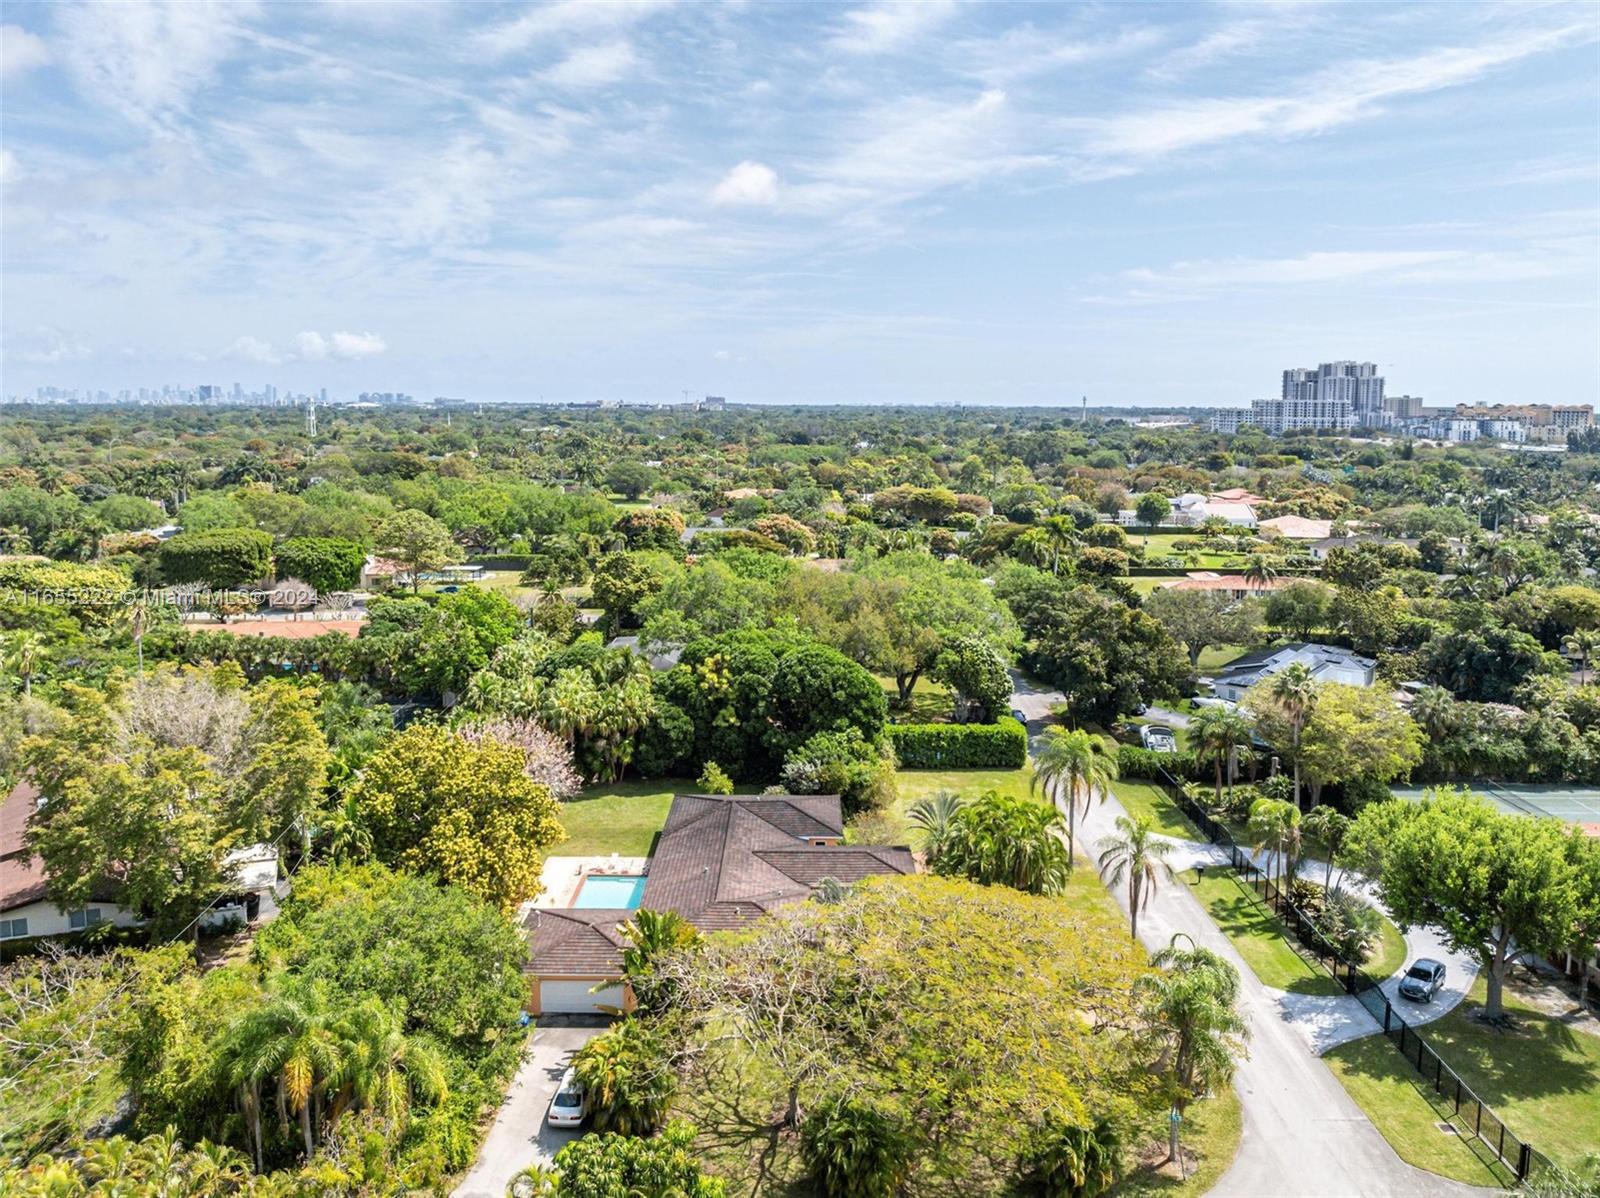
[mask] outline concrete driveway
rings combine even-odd
[[[532,1033],[517,1073],[473,1166],[453,1192],[453,1198],[504,1198],[510,1178],[530,1164],[549,1164],[558,1150],[581,1131],[550,1129],[545,1120],[546,1112],[573,1053],[605,1029],[603,1025],[589,1026],[540,1026]]]

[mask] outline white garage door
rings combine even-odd
[[[540,1007],[542,1013],[595,1013],[601,1005],[620,1008],[623,1002],[623,987],[612,986],[592,991],[600,979],[588,980],[545,980],[540,983]]]

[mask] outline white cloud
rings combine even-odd
[[[1431,251],[1332,251],[1312,252],[1295,258],[1206,260],[1179,262],[1164,271],[1138,269],[1127,272],[1127,277],[1137,284],[1227,286],[1257,284],[1289,284],[1338,281],[1376,274],[1387,274],[1445,262],[1462,257],[1460,250]]]
[[[1199,99],[1139,113],[1079,123],[1090,130],[1089,147],[1093,152],[1117,157],[1154,158],[1250,135],[1289,136],[1318,133],[1372,115],[1387,100],[1444,89],[1473,81],[1493,69],[1580,40],[1594,40],[1595,30],[1582,25],[1525,34],[1481,46],[1444,48],[1402,60],[1369,60],[1341,64],[1313,77],[1302,90],[1292,95]]]
[[[740,163],[730,170],[712,191],[710,198],[712,203],[719,206],[769,206],[777,202],[779,186],[778,176],[773,169],[761,163],[747,160]]]
[[[837,49],[854,54],[876,54],[892,52],[900,49],[941,25],[954,15],[956,8],[955,0],[879,0],[881,2],[845,13],[843,24],[832,37],[831,44]]]
[[[219,356],[228,359],[246,362],[265,364],[278,364],[282,359],[270,342],[251,336],[245,335],[235,339]]]
[[[15,156],[10,150],[0,147],[0,184],[11,183],[21,175],[19,163]]]
[[[6,357],[14,357],[25,364],[50,365],[85,359],[92,355],[92,349],[71,332],[49,325],[38,325],[6,343]]]
[[[388,349],[383,337],[375,333],[334,332],[326,336],[313,331],[299,333],[296,339],[296,353],[301,360],[318,361],[329,359],[356,361],[380,355]]]
[[[627,76],[638,61],[631,44],[619,40],[575,50],[559,63],[544,74],[545,79],[556,86],[578,89],[602,86],[619,81]]]
[[[18,25],[8,24],[0,27],[0,78],[11,77],[50,61],[50,53],[43,39]]]
[[[625,29],[670,6],[675,0],[556,0],[536,7],[518,17],[477,31],[472,40],[476,50],[492,57],[501,57],[524,51],[536,43],[555,37],[591,32]]]

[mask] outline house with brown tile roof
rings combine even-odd
[[[48,898],[48,877],[42,859],[28,850],[25,841],[26,825],[40,804],[40,793],[28,780],[22,780],[0,802],[0,942],[70,934],[104,922],[126,927],[139,923],[138,915],[115,902],[116,886],[109,881],[97,889],[90,903],[74,910],[63,910]]]
[[[676,794],[647,870],[640,907],[674,911],[704,933],[737,928],[780,906],[809,898],[826,878],[849,884],[873,875],[916,873],[916,862],[908,847],[845,845],[840,796]],[[537,908],[523,920],[530,942],[528,970],[534,1012],[590,1012],[601,1006],[626,1007],[629,1001],[618,983],[624,942],[615,929],[632,917],[632,909]]]

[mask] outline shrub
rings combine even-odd
[[[660,1129],[676,1086],[661,1034],[650,1024],[629,1016],[576,1052],[572,1061],[576,1077],[591,1099],[593,1130],[628,1135],[650,1135]]]
[[[843,1097],[817,1107],[805,1120],[801,1129],[800,1151],[808,1176],[821,1198],[890,1198],[900,1192],[910,1166],[911,1143],[902,1119],[860,1096]]]
[[[711,795],[731,795],[734,789],[733,782],[716,761],[708,761],[696,783],[701,793]]]
[[[1027,760],[1027,733],[1019,722],[1006,715],[993,724],[977,725],[934,724],[889,725],[888,733],[901,767],[908,769],[974,769],[1021,768]]]
[[[840,794],[842,811],[848,816],[868,809],[884,807],[894,800],[895,792],[895,760],[887,746],[867,741],[855,727],[839,732],[817,733],[789,755],[782,770],[782,782],[789,792],[797,794]]]
[[[298,537],[285,541],[276,551],[276,569],[280,578],[299,578],[319,592],[349,590],[357,587],[366,555],[363,547],[355,542],[338,538]]]
[[[1208,770],[1199,763],[1193,752],[1185,750],[1169,753],[1161,753],[1135,745],[1121,745],[1118,750],[1118,770],[1121,777],[1161,781],[1163,769],[1176,778],[1200,780],[1210,776]]]

